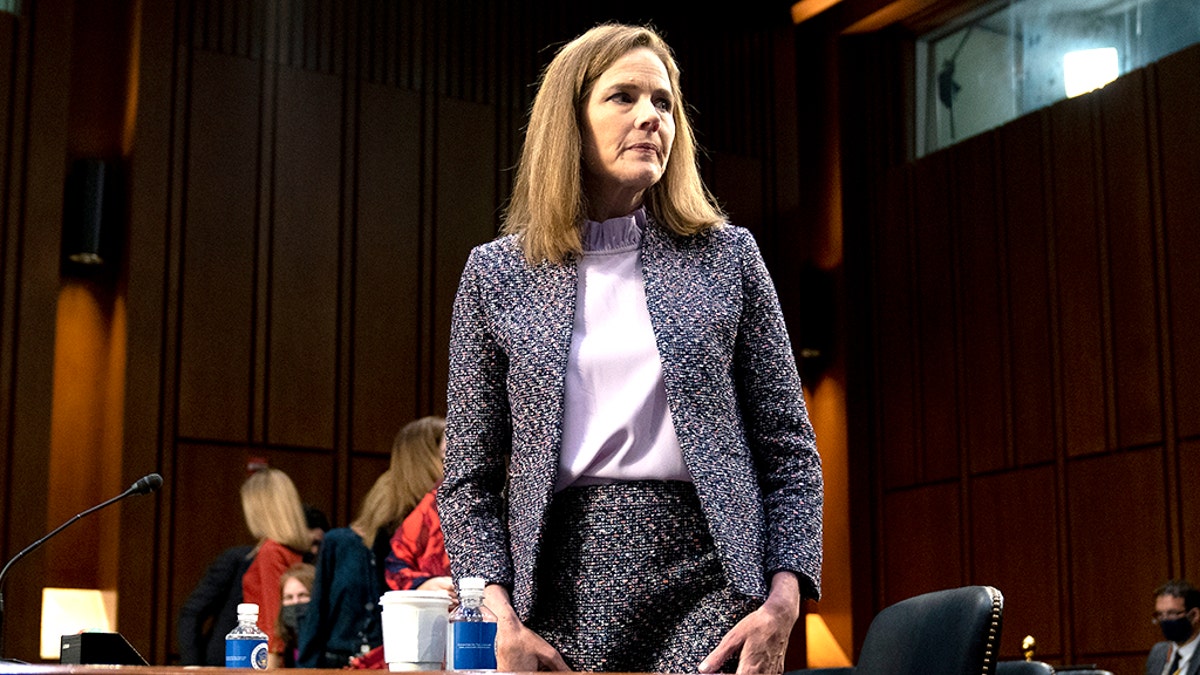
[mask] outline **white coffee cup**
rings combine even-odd
[[[391,671],[437,671],[443,669],[450,600],[449,593],[442,591],[414,591],[389,591],[380,598],[385,659]]]

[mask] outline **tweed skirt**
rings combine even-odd
[[[528,626],[558,650],[572,671],[693,673],[729,630],[759,603],[735,591],[726,579],[693,484],[674,481],[638,481],[568,488],[556,495],[550,507],[537,574],[535,600]],[[736,659],[722,667],[728,673],[736,669]]]

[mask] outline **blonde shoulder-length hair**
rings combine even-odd
[[[307,526],[302,503],[294,483],[286,473],[278,469],[266,468],[257,471],[248,477],[241,487],[240,493],[244,516],[250,532],[258,541],[259,547],[265,540],[270,539],[299,552],[308,552],[312,544],[312,536]]]
[[[603,24],[593,28],[561,48],[544,72],[533,105],[511,200],[505,214],[503,232],[518,235],[525,258],[532,265],[544,260],[557,264],[582,249],[578,226],[587,214],[587,196],[582,188],[582,126],[587,102],[597,79],[618,59],[634,49],[647,48],[661,60],[668,73],[674,101],[672,108],[676,134],[667,166],[659,182],[647,190],[644,203],[659,223],[679,235],[689,236],[722,224],[726,218],[702,181],[697,164],[697,146],[680,87],[680,73],[668,44],[651,28],[618,24]]]
[[[430,490],[441,481],[443,474],[443,456],[441,447],[446,421],[441,417],[429,416],[411,422],[400,430],[393,441],[390,466],[376,481],[363,500],[358,517],[349,526],[361,536],[365,545],[371,547],[380,528],[394,529]]]

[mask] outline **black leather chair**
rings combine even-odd
[[[784,675],[994,675],[1002,625],[1003,596],[997,589],[986,586],[969,586],[928,593],[901,601],[884,609],[874,619],[868,629],[857,664],[849,668],[828,668],[791,671]]]
[[[1036,661],[1013,660],[1011,661],[1002,661],[997,664],[996,675],[1054,675],[1055,669],[1050,665],[1044,662]]]

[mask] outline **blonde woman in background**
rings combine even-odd
[[[269,665],[274,667],[282,663],[283,642],[276,631],[276,620],[280,611],[280,580],[287,568],[302,561],[312,544],[312,536],[306,522],[301,500],[294,484],[287,474],[278,469],[266,468],[252,474],[242,485],[241,497],[244,514],[248,528],[258,542],[253,561],[242,579],[243,601],[259,605],[258,625],[269,637]]]
[[[382,644],[381,612],[377,600],[388,588],[384,579],[384,562],[389,552],[391,534],[414,507],[442,478],[444,420],[439,417],[425,417],[412,422],[400,430],[393,443],[390,466],[377,480],[363,500],[358,517],[348,527],[331,529],[326,535],[318,556],[310,606],[300,629],[298,666],[309,668],[341,668],[348,665],[350,658],[361,655]]]

